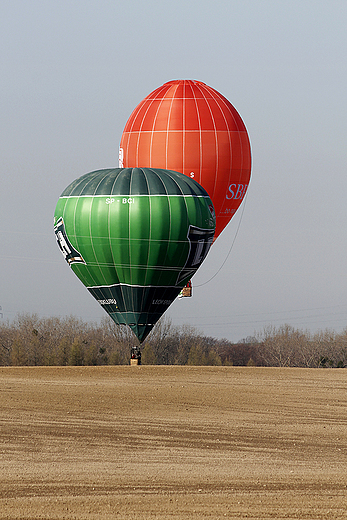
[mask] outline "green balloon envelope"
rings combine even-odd
[[[142,343],[152,328],[196,271],[206,256],[213,240],[215,225],[215,215],[212,203],[206,191],[195,181],[180,173],[161,169],[139,168],[115,168],[95,171],[82,176],[70,184],[60,196],[55,210],[54,227],[58,244],[66,260],[81,281],[116,323],[129,325]]]

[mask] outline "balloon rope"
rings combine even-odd
[[[230,255],[237,237],[241,224],[246,204],[247,197],[248,193],[247,189],[243,204],[242,210],[239,222],[232,242],[229,250],[226,257],[217,272],[208,280],[203,283],[198,285],[194,285],[195,289],[197,287],[201,287],[207,284],[215,278],[221,270],[225,264],[227,260]]]

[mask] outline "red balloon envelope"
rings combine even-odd
[[[126,123],[121,139],[119,157],[120,167],[149,167],[175,170],[193,178],[205,188],[213,202],[216,214],[216,238],[228,223],[243,200],[249,183],[251,171],[251,155],[250,144],[246,128],[239,114],[227,99],[214,89],[199,81],[191,80],[177,80],[166,83],[152,92],[137,106]]]

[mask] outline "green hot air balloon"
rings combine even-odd
[[[199,267],[207,254],[213,239],[215,227],[215,215],[212,203],[206,191],[195,181],[180,173],[161,169],[139,168],[117,168],[99,170],[84,175],[73,182],[63,191],[55,210],[54,227],[58,244],[68,264],[86,287],[116,323],[129,325],[141,343],[161,316],[166,310]]]

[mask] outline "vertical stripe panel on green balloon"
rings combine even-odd
[[[106,280],[103,271],[99,268],[98,257],[99,251],[94,248],[92,235],[91,234],[91,223],[94,218],[92,211],[92,205],[93,197],[79,197],[77,201],[74,220],[75,224],[75,228],[77,248],[85,259],[87,259],[88,269],[90,275],[93,280],[97,280],[99,284],[106,284]]]
[[[108,218],[109,206],[106,202],[106,198],[102,197],[92,197],[91,215],[90,226],[91,241],[94,252],[97,253],[97,261],[106,285],[114,283],[115,269],[113,263],[112,251],[109,242],[109,229]]]
[[[166,263],[166,257],[169,244],[170,215],[169,204],[169,197],[165,196],[153,196],[150,197],[151,208],[150,245],[147,263],[147,269],[146,284],[151,285],[166,285],[162,282],[163,268]],[[159,214],[161,218],[157,218]]]
[[[169,201],[170,203],[171,222],[170,231],[170,241],[168,253],[168,259],[169,265],[175,270],[171,274],[168,285],[175,285],[177,277],[184,263],[184,260],[187,256],[189,248],[189,244],[187,240],[187,232],[189,224],[188,219],[186,201],[186,197],[182,196],[175,197],[170,197]]]
[[[109,213],[109,232],[113,257],[119,281],[123,283],[130,283],[130,267],[129,244],[129,208],[127,204],[123,204],[120,198],[116,199],[110,206]]]
[[[131,198],[132,202],[129,202],[129,226],[130,248],[130,256],[131,274],[130,283],[133,285],[144,285],[145,283],[150,236],[150,229],[151,225],[150,216],[150,202],[148,196],[139,196]]]

